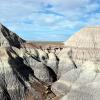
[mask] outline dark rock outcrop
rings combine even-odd
[[[26,42],[24,41],[26,40],[21,39],[18,35],[12,32],[4,26],[1,24],[0,25],[0,47],[14,46],[18,48],[20,48],[22,43]]]
[[[14,33],[10,31],[5,27],[2,25],[0,25],[0,62],[0,100],[27,100],[30,98],[36,100],[42,100],[46,99],[46,98],[48,94],[47,94],[50,90],[47,89],[50,87],[48,87],[54,80],[54,79],[53,75],[50,75],[52,71],[46,65],[47,54],[43,51],[42,50],[32,49],[29,46],[28,48],[23,45],[26,42]],[[36,87],[34,86],[37,85]],[[53,94],[52,96],[54,96]]]

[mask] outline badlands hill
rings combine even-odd
[[[52,90],[58,97],[61,96],[62,98],[59,100],[99,100],[100,98],[99,80],[100,76],[100,39],[100,26],[96,26],[94,27],[87,27],[82,29],[78,32],[76,33],[65,42],[65,47],[59,54],[58,76],[58,80],[54,83],[52,85]],[[63,95],[64,97],[62,97]]]
[[[43,50],[44,46],[43,48],[39,48],[39,46],[31,43],[27,43],[26,41],[22,39],[16,34],[12,32],[4,26],[1,23],[0,26],[0,100],[46,100],[46,99],[48,100],[54,97],[55,95],[51,90],[50,88],[52,83],[56,81],[57,79],[57,75],[58,59],[55,53],[52,53],[58,51],[57,53],[61,52],[60,51],[60,49],[58,47],[57,50],[50,51],[51,49],[49,51]],[[52,65],[53,62],[53,67]],[[46,53],[47,52],[49,53]]]
[[[82,29],[78,32],[77,32],[65,42],[66,47],[67,46],[81,48],[100,48],[100,26],[96,26],[94,27],[87,27]]]
[[[43,44],[42,47],[38,42],[37,44],[33,43],[30,43],[22,39],[14,33],[10,31],[5,27],[2,25],[0,25],[0,100],[100,100],[100,65],[99,47],[100,43],[99,41],[100,33],[100,27],[91,27],[85,28],[80,31],[79,32],[74,34],[69,40],[65,42],[64,46],[62,42],[60,45]]]

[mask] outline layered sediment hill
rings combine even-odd
[[[65,43],[66,48],[70,48],[72,53],[72,55],[71,55],[73,59],[77,64],[77,65],[81,65],[83,63],[88,60],[95,60],[100,61],[100,26],[96,26],[94,27],[89,27],[81,29],[80,31],[76,33],[70,38]]]
[[[75,47],[76,49],[76,47],[79,48],[100,48],[100,26],[97,26],[93,27],[87,27],[82,29],[78,32],[77,32],[65,42],[65,45],[73,48]]]
[[[60,52],[59,57],[59,62],[58,75],[58,79],[52,86],[52,91],[59,97],[63,97],[59,100],[99,100],[100,98],[100,89],[98,88],[100,83],[99,79],[100,77],[100,38],[99,40],[100,34],[100,26],[95,26],[97,27],[90,27],[84,28],[78,32],[76,33],[70,38],[65,42],[65,48]]]

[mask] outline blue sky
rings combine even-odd
[[[11,30],[15,32],[23,38],[27,40],[32,40],[51,41],[64,41],[75,32],[76,32],[82,28],[83,27],[89,26],[100,25],[100,0],[0,0],[0,22],[6,26]]]

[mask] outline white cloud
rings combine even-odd
[[[0,0],[0,21],[6,25],[11,29],[14,31],[24,31],[28,32],[41,31],[47,32],[48,31],[54,31],[65,30],[74,29],[78,27],[79,28],[83,26],[90,25],[96,25],[96,24],[100,25],[100,20],[99,22],[100,16],[100,5],[97,1],[89,0],[5,0]]]

